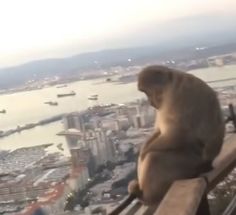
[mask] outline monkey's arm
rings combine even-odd
[[[150,138],[146,141],[145,145],[149,145],[148,144],[153,142],[153,140],[157,139],[159,136],[161,134],[159,129],[157,129],[156,132],[151,135],[151,137],[148,137]]]
[[[173,136],[169,135],[168,136],[164,135],[161,135],[160,131],[158,132],[157,132],[146,142],[142,148],[141,152],[140,150],[140,155],[142,159],[144,158],[147,153],[154,151],[163,151],[176,149],[180,147],[180,145],[178,139]]]

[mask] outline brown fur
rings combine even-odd
[[[146,205],[153,206],[158,205],[171,185],[175,180],[195,177],[206,171],[210,170],[212,166],[212,162],[221,150],[224,136],[224,124],[221,112],[220,105],[215,92],[204,82],[198,78],[190,74],[175,70],[162,66],[150,66],[143,69],[140,73],[138,79],[138,89],[146,94],[152,106],[158,110],[158,129],[149,140],[145,143],[140,152],[138,163],[138,181],[131,182],[129,186],[129,193],[138,196]]]

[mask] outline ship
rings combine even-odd
[[[58,94],[57,93],[57,97],[62,97],[71,96],[75,96],[77,94],[73,91],[69,92],[71,93]]]
[[[99,95],[96,94],[88,96],[88,100],[98,100],[98,96]]]
[[[48,104],[52,106],[57,106],[58,104],[58,102],[48,101],[50,102],[44,102],[44,104]]]
[[[65,84],[63,85],[59,85],[55,87],[57,88],[64,88],[68,86]]]
[[[0,109],[0,113],[5,114],[6,112],[5,108],[4,110],[3,108],[1,111]]]

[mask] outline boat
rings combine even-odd
[[[48,102],[44,102],[44,104],[48,104],[52,106],[57,106],[58,104],[58,102],[54,102],[50,101]]]
[[[0,113],[5,114],[6,112],[5,108],[4,110],[3,108],[1,111],[0,109]]]
[[[68,86],[65,84],[63,85],[59,85],[55,87],[57,88],[64,88]]]
[[[98,100],[98,96],[99,95],[96,94],[88,96],[88,100]]]
[[[64,149],[62,143],[58,143],[60,144],[57,144],[57,148],[62,151],[64,151]]]
[[[27,123],[29,124],[25,124],[25,125],[21,127],[23,131],[24,130],[33,128],[37,125],[34,123]]]
[[[58,94],[57,93],[57,97],[62,97],[71,96],[75,96],[77,94],[73,91],[69,92],[71,93]]]

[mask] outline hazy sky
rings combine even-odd
[[[112,47],[112,44],[107,45],[106,41],[118,40],[120,37],[124,38],[129,32],[151,23],[160,24],[168,20],[183,17],[201,14],[215,13],[224,14],[236,12],[236,0],[0,0],[0,67],[8,66],[21,63],[35,59],[50,57],[55,57],[66,56],[81,52],[106,48],[107,46]]]

